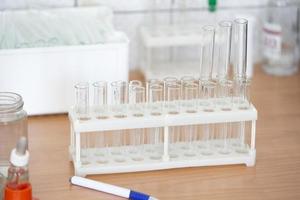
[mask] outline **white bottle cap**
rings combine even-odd
[[[29,159],[29,152],[27,150],[27,144],[28,146],[27,139],[25,137],[21,137],[18,142],[16,148],[12,150],[10,157],[10,160],[11,164],[17,167],[24,167],[24,166],[28,165]]]
[[[25,154],[22,155],[18,154],[16,149],[13,149],[10,156],[10,160],[11,164],[17,167],[23,167],[28,165],[29,161],[29,152],[26,150]]]

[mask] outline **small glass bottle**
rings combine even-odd
[[[5,175],[8,167],[10,164],[9,159],[11,149],[13,149],[18,139],[23,136],[27,138],[27,113],[23,109],[23,105],[24,103],[22,97],[18,94],[6,92],[0,92],[0,171]]]
[[[299,49],[297,45],[297,35],[300,33],[297,33],[297,7],[292,4],[290,0],[269,0],[268,6],[267,17],[263,27],[263,53],[264,57],[263,68],[266,73],[273,75],[281,76],[292,75],[298,71],[299,53]]]
[[[4,195],[4,200],[14,200],[18,199],[27,200],[32,200],[32,190],[31,185],[29,181],[29,172],[28,167],[29,157],[29,153],[27,149],[28,143],[27,144],[27,139],[25,137],[21,137],[18,142],[16,148],[13,149],[10,156],[10,160],[11,164],[8,170],[7,182],[6,185]]]

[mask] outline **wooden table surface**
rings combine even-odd
[[[211,199],[265,199],[279,200],[294,199],[300,199],[300,74],[289,77],[273,77],[263,74],[259,68],[255,75],[252,86],[252,99],[259,113],[259,117],[257,125],[257,162],[255,167],[248,167],[244,165],[190,168],[158,171],[150,172],[128,173],[107,175],[89,176],[90,178],[148,193],[162,200],[182,199],[186,200]],[[29,122],[29,134],[31,157],[30,167],[31,179],[35,196],[43,200],[77,200],[81,199],[94,200],[103,200],[122,199],[110,195],[69,185],[69,177],[74,174],[72,163],[68,161],[69,129],[69,123],[66,115],[30,117]]]

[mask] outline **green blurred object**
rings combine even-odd
[[[212,12],[216,11],[217,4],[217,0],[208,0],[209,7],[209,11]]]

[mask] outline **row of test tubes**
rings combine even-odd
[[[139,117],[169,115],[177,115],[183,113],[188,113],[193,114],[201,112],[230,111],[233,109],[245,110],[250,108],[250,80],[247,76],[246,72],[247,48],[247,20],[243,19],[237,19],[233,22],[229,21],[223,21],[219,23],[217,29],[213,26],[204,26],[202,30],[203,37],[202,54],[202,59],[200,73],[198,78],[187,76],[178,79],[175,77],[167,77],[162,80],[148,80],[145,84],[137,80],[133,80],[128,83],[125,81],[116,81],[109,84],[103,81],[93,83],[94,95],[93,106],[89,104],[89,83],[80,83],[75,86],[76,92],[76,104],[75,108],[78,119],[83,121],[95,118],[99,120],[105,120],[113,118]],[[149,153],[151,159],[161,159],[163,151],[162,145],[163,137],[163,132],[162,128],[153,128],[149,129],[119,130],[112,134],[112,141],[108,142],[104,137],[104,134],[98,134],[95,141],[99,141],[97,145],[103,147],[99,155],[105,155],[100,162],[104,163],[109,155],[116,157],[116,162],[124,162],[129,154],[132,160],[136,161],[140,161],[144,159],[145,152]],[[197,133],[199,128],[193,125],[182,127],[170,127],[169,134],[169,139],[170,143],[169,147],[170,157],[174,158],[178,157],[178,144],[185,140],[182,149],[186,149],[185,156],[195,156],[195,141],[200,141]],[[212,139],[216,139],[212,125],[207,124],[202,126],[201,146],[201,151],[203,155],[211,155],[214,153]],[[223,123],[218,125],[218,136],[221,142],[217,142],[220,147],[219,153],[223,154],[227,154],[231,152],[229,147],[227,138],[228,134],[228,123]],[[235,145],[238,146],[237,152],[244,153],[246,148],[245,139],[245,122],[238,123],[238,139]],[[233,75],[231,79],[229,73],[231,49],[232,43],[234,48]],[[218,68],[216,77],[212,76],[214,61],[217,61]],[[91,145],[86,133],[85,145],[84,149],[89,149]],[[87,152],[82,152],[82,157],[88,157]],[[112,97],[109,103],[108,96]],[[217,39],[219,45],[215,45]],[[217,54],[218,58],[214,58]],[[119,148],[108,148],[113,147]]]

